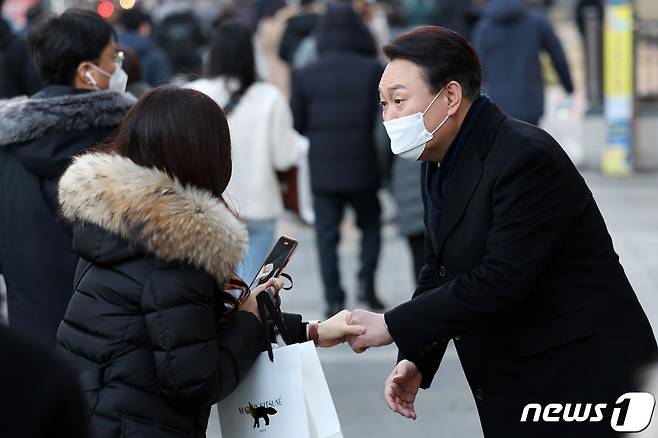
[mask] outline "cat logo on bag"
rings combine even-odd
[[[279,412],[273,407],[275,406],[282,407],[281,399],[280,398],[276,400],[272,400],[256,404],[255,407],[250,401],[247,406],[239,408],[240,413],[249,415],[254,420],[253,429],[260,429],[261,427],[260,421],[261,419],[265,422],[264,426],[269,426],[270,422],[270,416],[276,415]]]

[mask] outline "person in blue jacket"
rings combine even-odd
[[[574,89],[568,63],[562,46],[549,20],[542,12],[529,9],[523,0],[490,0],[484,7],[483,16],[474,29],[473,43],[479,55],[484,75],[484,90],[501,109],[513,117],[534,124],[538,123],[544,112],[544,85],[540,55],[542,51],[547,52],[566,92],[571,95]]]

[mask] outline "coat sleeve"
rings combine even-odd
[[[420,272],[417,286],[412,296],[412,300],[437,287],[439,283],[437,280],[438,276],[436,264],[436,257],[433,244],[428,233],[428,221],[426,191],[420,187],[424,209],[424,214],[423,219],[425,226],[425,235],[424,239],[425,253],[425,263]],[[446,343],[426,354],[420,355],[416,352],[411,352],[403,353],[401,349],[398,354],[398,362],[406,359],[414,363],[418,368],[423,376],[421,387],[425,389],[429,387],[439,367],[446,350],[447,344]],[[424,184],[427,167],[424,165],[421,172],[421,184]]]
[[[509,162],[494,185],[492,197],[493,217],[484,256],[480,264],[469,272],[459,275],[442,286],[423,290],[416,297],[386,313],[385,319],[393,339],[404,356],[416,358],[435,355],[444,351],[449,339],[460,334],[485,330],[492,317],[501,314],[522,302],[566,235],[576,209],[564,173],[554,157],[542,148],[521,146],[524,150],[519,158]],[[427,277],[433,268],[427,266],[423,271]],[[429,385],[428,376],[424,376],[424,384]]]
[[[179,409],[197,409],[211,404],[231,393],[248,371],[263,347],[261,325],[256,317],[246,312],[239,311],[218,328],[214,308],[215,293],[208,286],[208,279],[190,269],[178,268],[156,270],[150,276],[145,285],[141,303],[145,316],[148,333],[152,345],[156,372],[160,389],[168,401]]]
[[[292,341],[298,343],[302,343],[307,341],[306,330],[307,323],[302,322],[302,316],[298,314],[282,313],[282,316],[287,328]]]
[[[300,71],[293,71],[291,82],[291,99],[290,104],[293,116],[295,130],[303,135],[306,135],[307,123],[307,104],[307,98],[304,94],[303,85],[303,80],[302,75],[304,70]]]
[[[546,50],[566,92],[570,94],[574,93],[574,87],[567,59],[564,52],[561,42],[555,32],[553,27],[548,18],[543,16],[539,17],[541,34],[542,48]]]
[[[282,94],[277,91],[277,94],[272,107],[272,112],[269,120],[270,144],[270,151],[274,168],[279,171],[284,171],[299,163],[307,150],[309,145],[308,140],[297,132],[293,126],[293,117],[291,111],[290,106]]]

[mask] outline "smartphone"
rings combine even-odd
[[[296,240],[285,236],[281,236],[276,243],[259,270],[257,275],[253,280],[250,286],[250,290],[252,290],[256,287],[267,282],[269,279],[279,277],[288,263],[298,244]],[[263,268],[269,264],[273,264],[273,269],[269,274],[259,279],[258,275],[262,272]]]

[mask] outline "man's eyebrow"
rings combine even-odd
[[[407,87],[403,85],[399,84],[394,84],[387,88],[388,91],[393,91],[401,89],[407,89]],[[379,89],[380,94],[382,90],[380,86]]]

